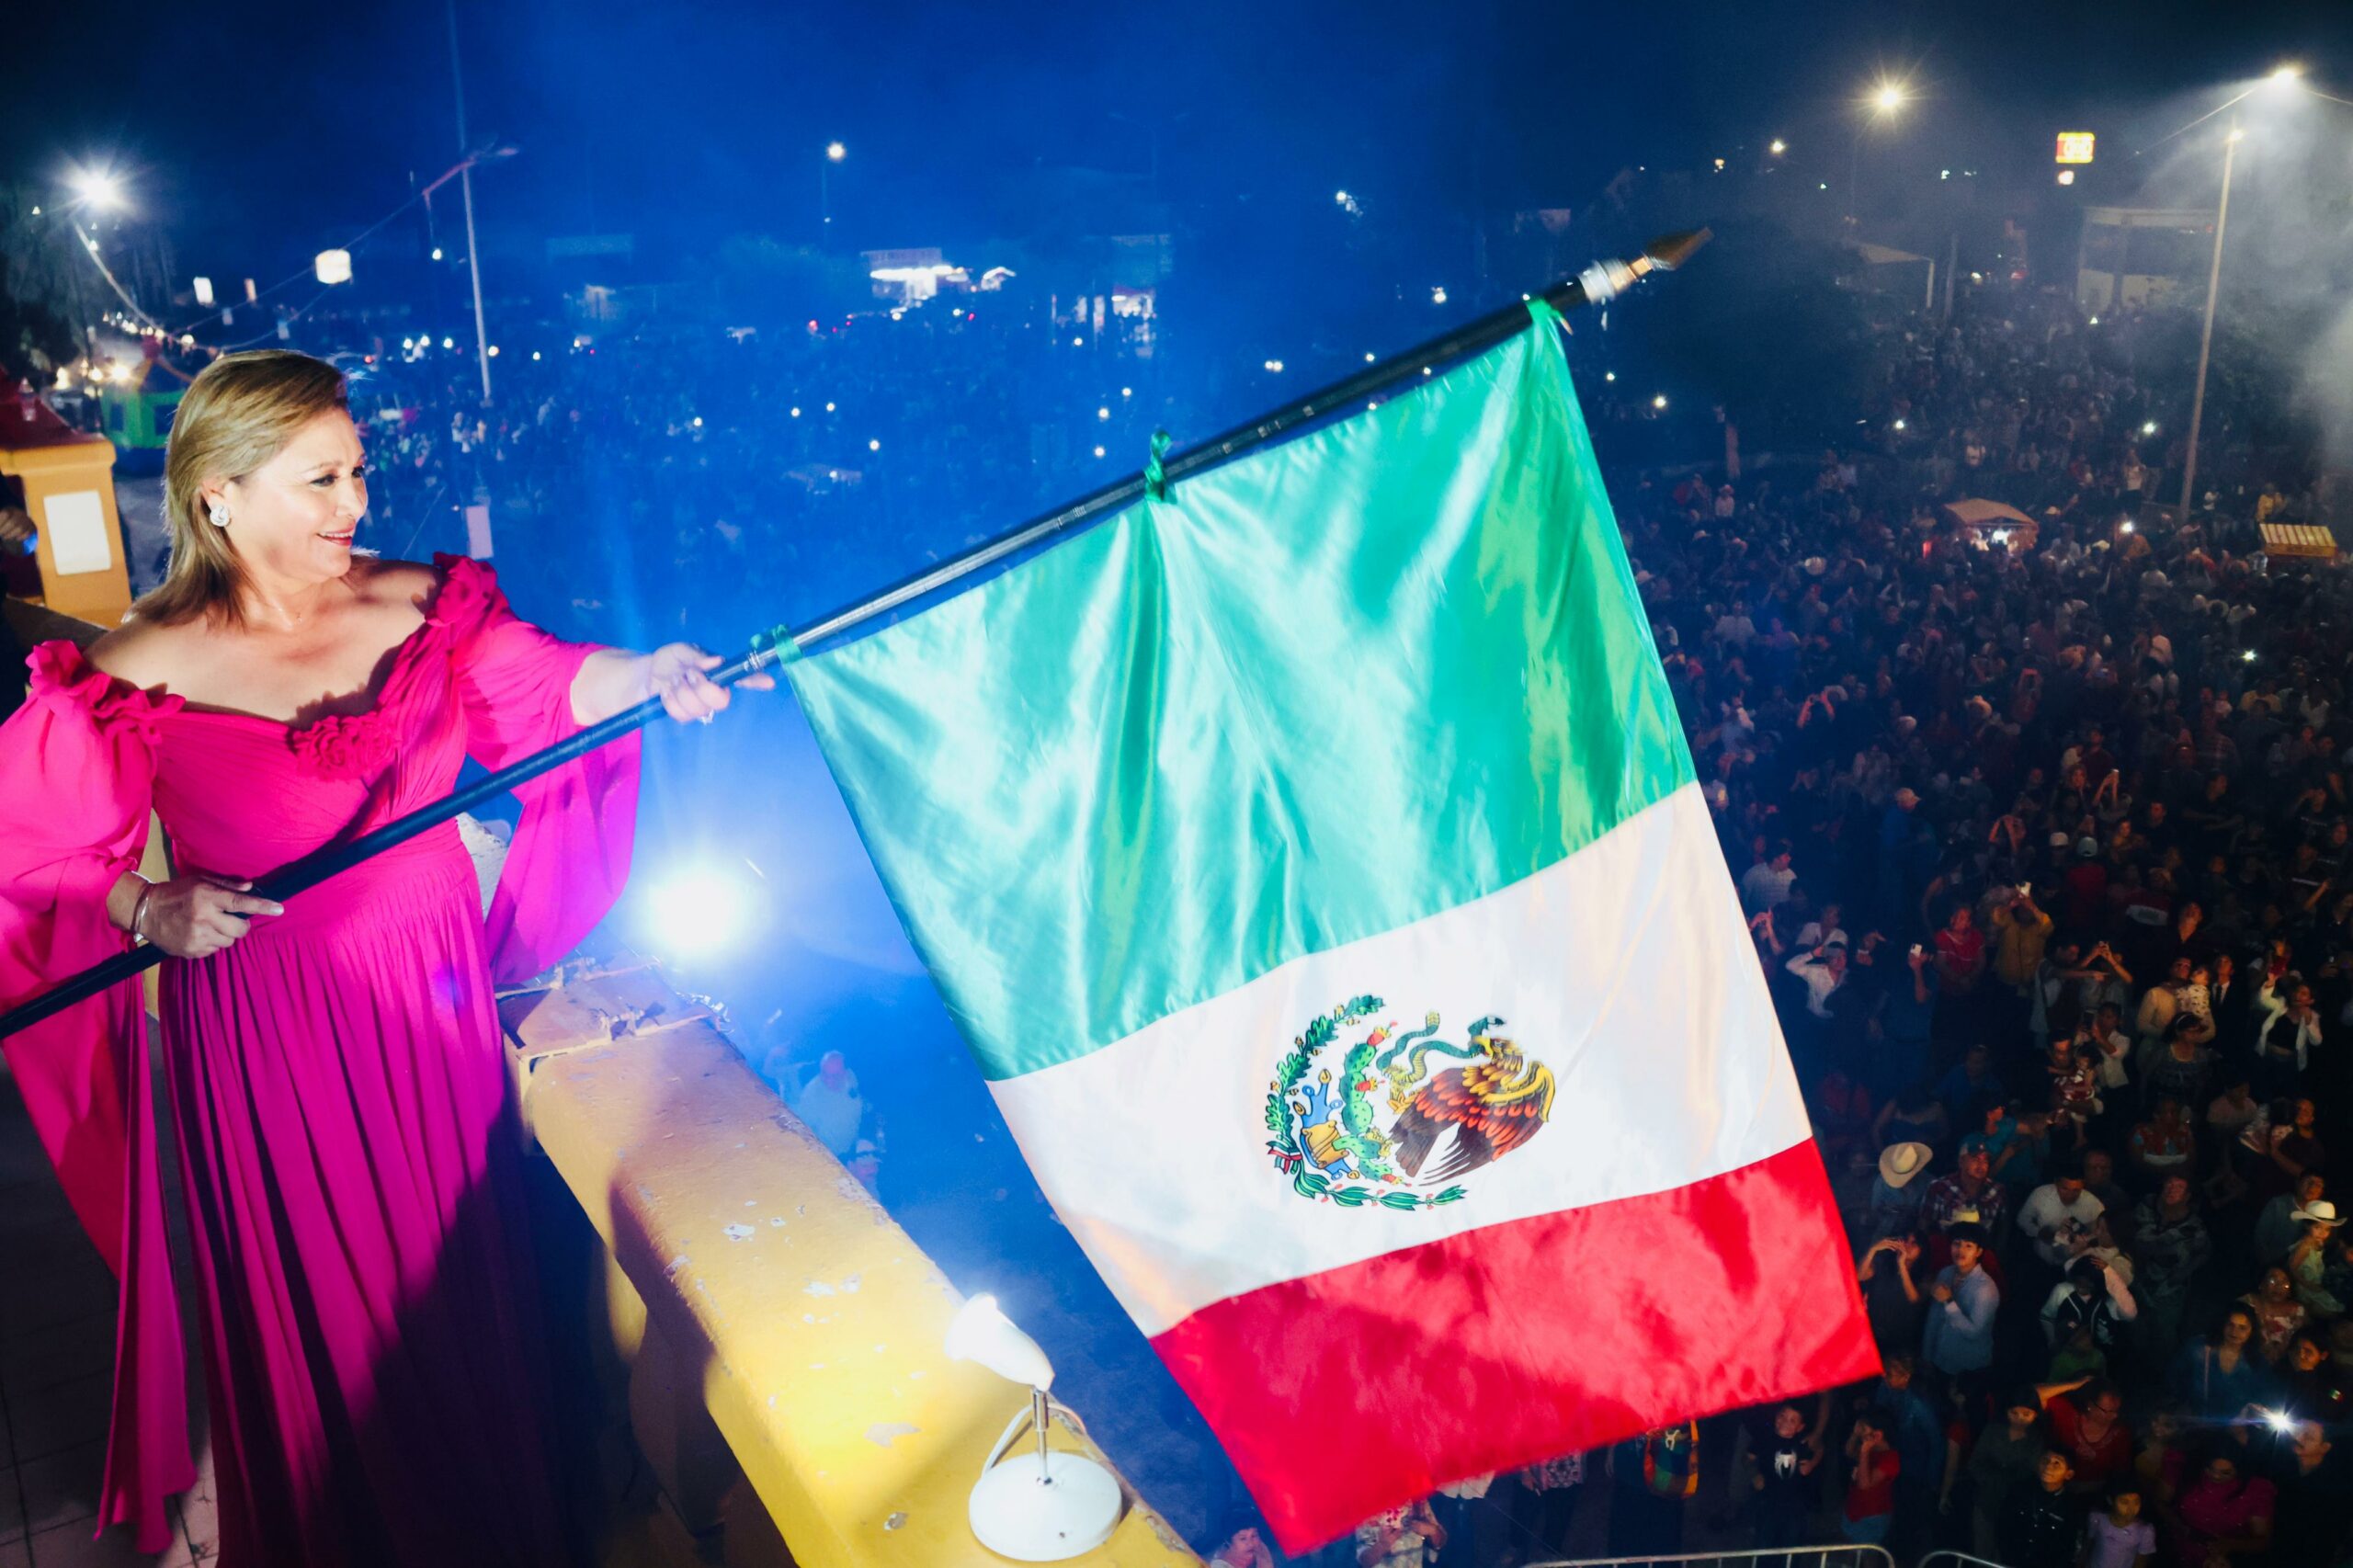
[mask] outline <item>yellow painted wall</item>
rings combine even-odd
[[[651,1410],[664,1386],[693,1391],[801,1568],[995,1563],[969,1531],[965,1501],[988,1450],[1027,1393],[978,1367],[949,1361],[940,1344],[961,1298],[927,1256],[784,1107],[718,1032],[642,971],[507,1003],[529,1128],[608,1244],[645,1314],[642,1332],[617,1301],[617,1335],[637,1333],[670,1364],[642,1394],[632,1377],[631,1415],[653,1449],[692,1445],[672,1411]],[[1199,1562],[1133,1494],[1114,1539],[1081,1562],[1137,1568]],[[739,1508],[724,1496],[684,1499],[686,1512]],[[604,1041],[617,1017],[654,1029]],[[685,1454],[673,1484],[693,1493],[691,1453]],[[1057,1447],[1094,1450],[1058,1426]]]

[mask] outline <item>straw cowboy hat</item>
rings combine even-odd
[[[1895,1143],[1882,1151],[1878,1161],[1880,1176],[1892,1188],[1901,1188],[1925,1170],[1930,1160],[1932,1152],[1927,1144],[1915,1142]]]

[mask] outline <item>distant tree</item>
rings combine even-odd
[[[710,272],[717,302],[729,320],[745,324],[767,324],[836,316],[852,310],[873,308],[876,302],[862,264],[854,256],[844,259],[810,247],[789,245],[766,235],[740,234],[724,241],[711,258]]]
[[[54,222],[30,217],[30,198],[19,190],[0,186],[0,369],[11,382],[27,378],[41,382],[57,365],[74,360],[81,350],[73,324],[77,318],[69,256],[63,255]]]

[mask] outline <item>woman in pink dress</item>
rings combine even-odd
[[[85,654],[61,642],[33,651],[28,700],[0,731],[0,1004],[15,1005],[137,941],[163,947],[160,1037],[189,1212],[224,1564],[540,1564],[564,1556],[545,1450],[529,1237],[524,1233],[494,985],[552,962],[600,917],[626,879],[637,787],[634,735],[523,786],[521,820],[488,916],[454,824],[442,826],[278,906],[246,891],[269,870],[446,795],[467,756],[494,769],[658,694],[675,717],[708,719],[728,698],[701,673],[715,661],[681,643],[644,655],[563,642],[513,616],[486,565],[445,558],[432,567],[354,557],[353,533],[367,506],[364,455],[335,369],[296,353],[228,355],[200,373],[179,406],[165,468],[173,559],[165,583]],[[116,1388],[99,1527],[128,1521],[144,1551],[168,1542],[167,1496],[190,1484],[180,1327],[166,1240],[138,987],[128,983],[7,1040],[7,1061],[77,1213],[120,1280]],[[151,885],[136,874],[153,808],[163,824],[176,875]]]

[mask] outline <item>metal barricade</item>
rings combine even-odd
[[[1739,1551],[1690,1552],[1675,1555],[1540,1560],[1525,1568],[1666,1568],[1670,1565],[1690,1564],[1699,1568],[1895,1568],[1894,1559],[1884,1547],[1870,1544],[1841,1543]],[[1974,1563],[1981,1560],[1938,1552],[1937,1557],[1953,1556],[1959,1562]],[[1924,1559],[1920,1568],[1935,1559]]]

